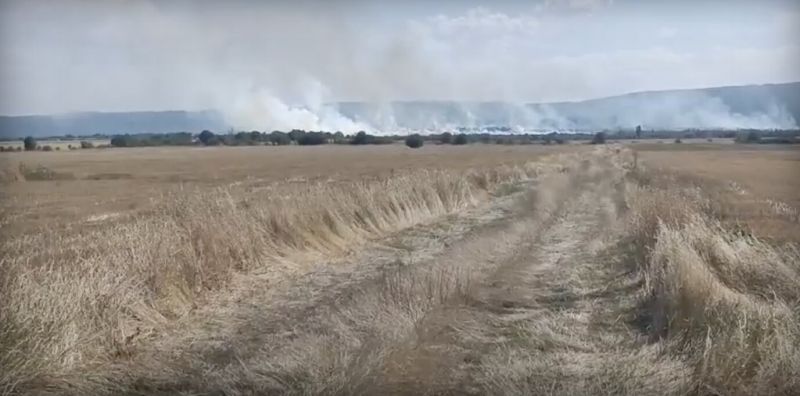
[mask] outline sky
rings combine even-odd
[[[800,2],[775,0],[749,1],[564,0],[524,1],[254,1],[110,0],[14,1],[0,0],[0,115],[67,113],[77,111],[115,111],[220,109],[235,118],[278,108],[283,117],[306,117],[305,108],[318,117],[329,101],[385,102],[399,100],[507,101],[520,103],[581,100],[638,91],[800,81]]]

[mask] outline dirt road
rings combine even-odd
[[[653,393],[655,384],[682,380],[660,378],[658,355],[639,334],[633,312],[635,280],[625,272],[620,216],[624,210],[622,170],[605,151],[571,163],[565,172],[548,174],[517,186],[519,191],[493,199],[490,204],[383,239],[342,261],[317,263],[307,276],[272,285],[256,273],[240,277],[231,293],[211,301],[129,360],[102,375],[109,389],[132,388],[144,393],[233,394],[532,394]],[[637,364],[643,359],[654,362],[647,365]]]

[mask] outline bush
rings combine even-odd
[[[24,145],[24,149],[27,151],[32,151],[36,150],[37,144],[36,140],[33,137],[29,136],[23,140]]]
[[[278,131],[273,131],[268,138],[269,142],[275,145],[287,145],[291,144],[291,140],[288,134]]]
[[[458,145],[464,145],[468,143],[468,140],[467,135],[462,133],[457,135],[456,136],[453,142],[453,144]]]
[[[408,147],[413,148],[419,148],[423,146],[424,144],[423,138],[418,134],[415,134],[408,136],[405,141],[405,143]]]
[[[368,136],[365,131],[361,131],[356,134],[351,143],[354,145],[361,145],[368,144],[368,140],[369,140]]]
[[[129,136],[125,135],[119,135],[111,138],[110,142],[111,146],[116,147],[128,147],[129,143]]]
[[[216,143],[216,135],[212,132],[207,130],[203,130],[198,136],[198,138],[202,144],[207,145],[217,144]],[[112,145],[114,145],[113,142],[112,140]]]
[[[87,149],[94,148],[94,144],[92,142],[86,141],[81,141],[80,143],[80,147],[83,149]]]
[[[50,145],[46,145],[42,147],[42,151],[52,151],[53,149]]]
[[[674,141],[675,144],[681,144],[682,142],[683,141],[679,138],[676,138]]]
[[[443,144],[450,144],[452,141],[452,134],[448,132],[445,132],[441,134],[440,138],[440,142]]]
[[[761,139],[760,135],[755,131],[750,131],[746,133],[741,133],[736,136],[735,142],[740,143],[758,143]]]
[[[370,135],[363,131],[359,131],[351,141],[351,144],[355,145],[378,144],[389,144],[393,143],[393,139],[386,137],[381,137]]]
[[[605,144],[606,142],[606,137],[604,132],[599,132],[594,135],[594,136],[591,142],[591,144]]]
[[[320,132],[309,132],[299,136],[297,143],[300,145],[320,145],[328,143],[328,140],[325,134]]]

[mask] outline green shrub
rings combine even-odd
[[[445,132],[440,135],[440,142],[443,144],[450,144],[452,141],[452,134],[449,132]]]
[[[32,151],[36,150],[37,146],[37,142],[36,141],[33,137],[29,136],[23,140],[24,147],[26,151]]]
[[[422,137],[418,134],[412,134],[406,138],[405,143],[408,147],[413,148],[420,148],[424,145],[424,141]]]
[[[468,139],[467,135],[462,133],[462,134],[457,134],[453,142],[453,144],[458,145],[464,145],[468,143]]]
[[[274,145],[287,145],[291,144],[291,139],[288,134],[278,131],[273,131],[268,138],[269,142]]]
[[[750,131],[745,133],[741,133],[736,136],[735,141],[738,143],[757,143],[762,139],[758,132],[754,131]]]
[[[606,137],[604,132],[599,132],[594,135],[594,136],[591,142],[591,144],[605,144],[606,142]]]
[[[208,130],[203,130],[198,136],[199,141],[203,144],[205,145],[209,145],[216,144],[217,142],[216,135],[212,132]],[[113,140],[112,141],[112,145],[114,145]]]
[[[325,134],[320,132],[308,132],[298,137],[297,143],[300,145],[320,145],[328,143],[328,140]]]

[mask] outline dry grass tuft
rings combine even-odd
[[[262,196],[237,196],[229,189],[187,191],[168,197],[149,215],[106,224],[74,234],[58,232],[24,236],[4,242],[0,278],[0,394],[51,387],[87,385],[95,380],[82,375],[113,361],[133,355],[139,342],[196,308],[208,291],[224,289],[233,274],[250,270],[278,278],[303,271],[297,263],[344,254],[366,241],[485,202],[494,188],[533,176],[550,166],[529,165],[463,172],[421,170],[379,180],[305,185],[279,184]],[[417,286],[409,289],[414,295],[386,295],[397,302],[396,309],[404,310],[403,299],[424,297],[434,299],[445,297],[417,292]],[[434,291],[448,287],[437,285]]]
[[[719,213],[696,187],[684,188],[679,184],[651,183],[649,187],[635,187],[628,190],[629,205],[632,209],[630,231],[643,249],[638,268],[645,281],[644,292],[646,315],[650,317],[649,332],[659,342],[664,344],[670,353],[686,358],[692,367],[695,392],[702,394],[797,394],[800,390],[800,381],[796,375],[800,369],[800,255],[794,245],[776,246],[763,241],[749,232],[725,226],[719,219]]]

